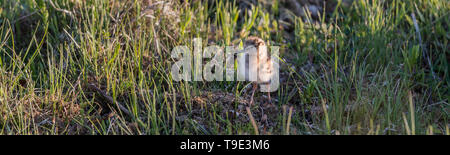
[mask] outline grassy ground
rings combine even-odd
[[[327,8],[335,8],[330,11],[325,9],[316,16],[295,16],[284,1],[262,1],[248,5],[250,1],[194,1],[184,2],[176,1],[62,0],[1,0],[0,7],[0,134],[235,134],[449,134],[449,60],[450,56],[448,42],[449,37],[450,3],[444,0],[356,0],[350,5],[331,0],[327,2]],[[249,82],[174,82],[170,74],[170,68],[174,62],[170,57],[171,50],[178,45],[192,46],[192,38],[203,38],[203,47],[210,45],[236,45],[250,35],[262,37],[271,45],[280,46],[280,88],[271,95],[275,104],[267,104],[266,93],[257,93],[255,97],[256,104],[250,107],[251,118],[246,109],[250,96]]]

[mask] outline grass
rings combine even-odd
[[[448,51],[450,2],[437,0],[356,0],[348,7],[336,1],[335,11],[319,13],[319,18],[288,16],[283,1],[263,1],[246,9],[239,7],[242,1],[156,1],[149,5],[145,1],[95,0],[18,0],[0,2],[0,134],[142,134],[163,135],[176,134],[390,134],[449,134],[449,52]],[[213,81],[175,82],[170,74],[171,65],[176,61],[169,55],[175,46],[182,45],[193,48],[194,38],[201,38],[203,47],[214,44],[220,46],[237,45],[250,35],[262,37],[271,45],[280,46],[280,88],[271,95],[275,101],[274,105],[266,104],[266,94],[257,93],[255,99],[256,105],[246,108],[251,94],[247,88],[249,82]],[[285,22],[281,16],[287,16],[293,20]]]

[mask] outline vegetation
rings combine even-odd
[[[305,8],[306,16],[296,16],[283,0],[251,2],[246,0],[228,1],[203,0],[181,1],[119,0],[0,0],[0,134],[166,134],[390,134],[449,134],[449,65],[450,52],[448,44],[450,2],[443,0],[357,0],[345,6],[341,0],[331,0],[324,4],[333,10],[323,9],[318,13]],[[175,82],[169,73],[174,60],[169,56],[174,46],[183,45],[193,48],[193,38],[201,38],[203,47],[210,45],[238,45],[249,36],[257,36],[262,38],[270,45],[280,46],[280,88],[271,95],[273,103],[269,104],[266,93],[256,93],[255,104],[247,109],[251,93],[250,82],[201,82]]]

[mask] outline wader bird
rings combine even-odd
[[[268,53],[268,48],[265,43],[262,39],[257,37],[251,36],[244,43],[244,51],[237,53],[242,53],[238,58],[238,72],[239,76],[244,77],[246,81],[252,81],[253,87],[251,98],[250,105],[252,105],[254,101],[253,100],[255,92],[259,85],[270,85],[270,81],[272,77],[274,72],[273,63]],[[270,92],[268,92],[269,103],[271,101]]]

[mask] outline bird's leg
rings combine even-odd
[[[268,97],[268,100],[270,104],[272,104],[271,95],[270,96],[270,92],[269,90],[267,93]],[[268,86],[269,88],[270,91],[270,84],[270,82]]]
[[[250,102],[250,105],[253,105],[254,99],[254,95],[257,88],[257,84],[255,83],[253,83],[253,88]]]

